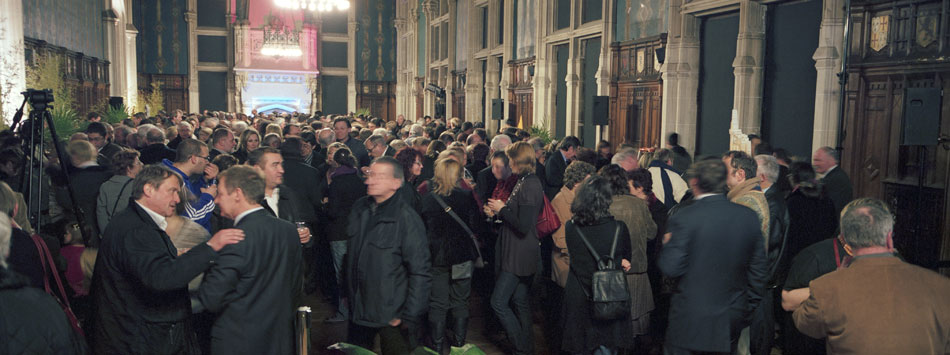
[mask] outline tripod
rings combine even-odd
[[[29,89],[21,93],[25,99],[14,116],[13,123],[11,130],[17,132],[23,143],[27,161],[27,166],[21,177],[26,184],[21,183],[21,187],[25,186],[27,194],[28,218],[38,235],[44,223],[42,209],[43,196],[50,191],[44,191],[44,173],[43,160],[45,151],[44,124],[48,125],[52,143],[58,158],[60,168],[63,173],[72,207],[85,243],[89,246],[90,236],[85,225],[85,213],[77,203],[65,162],[67,158],[54,125],[50,111],[50,104],[55,100],[50,89],[41,90]],[[27,103],[32,106],[27,120],[21,123],[23,116],[23,111]]]

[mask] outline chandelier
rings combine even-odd
[[[293,9],[302,9],[314,11],[331,11],[335,9],[338,10],[347,10],[350,6],[350,0],[275,0],[275,4],[279,7]]]
[[[279,28],[265,27],[264,32],[263,43],[261,49],[261,54],[269,56],[301,57],[302,53],[299,43],[300,33],[289,29]]]

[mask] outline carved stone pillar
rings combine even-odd
[[[682,13],[681,8],[685,0],[670,0],[670,31],[668,36],[667,55],[661,70],[663,77],[662,129],[664,136],[676,131],[680,136],[680,143],[690,154],[694,153],[697,130],[697,115],[698,109],[697,102],[700,60],[699,51],[699,20],[694,16]]]
[[[579,128],[582,123],[582,98],[583,80],[578,76],[583,74],[583,61],[580,57],[580,50],[576,44],[571,44],[573,49],[568,60],[567,70],[565,78],[566,84],[566,124],[565,135],[570,136],[572,135],[577,136],[580,132]]]
[[[314,74],[307,74],[306,77],[311,98],[309,109],[311,114],[312,114],[318,111],[322,111],[322,92],[321,90],[322,86],[321,82],[322,80],[321,76]]]
[[[0,98],[0,117],[7,126],[12,123],[13,116],[23,99],[19,92],[25,91],[25,67],[22,0],[0,0],[0,14],[4,14],[5,20],[0,22],[0,55],[3,59],[0,63]]]
[[[250,114],[251,106],[250,108],[249,103],[244,102],[243,97],[243,92],[246,86],[247,76],[247,72],[243,71],[234,71],[234,80],[235,86],[233,92],[233,98],[235,105],[235,111],[243,113]]]
[[[740,21],[736,56],[733,63],[735,77],[734,96],[734,109],[738,111],[739,127],[746,134],[760,134],[762,99],[764,72],[765,24],[766,6],[752,0],[741,0],[740,5]]]
[[[356,6],[353,6],[349,9],[348,36],[347,48],[348,52],[348,58],[347,93],[347,110],[354,113],[357,109],[357,83],[356,79],[357,61],[356,44],[359,27],[356,17]]]
[[[125,49],[123,43],[125,37],[120,22],[119,16],[114,9],[107,8],[102,14],[103,25],[106,49],[106,58],[111,64],[109,70],[110,96],[122,96],[122,91],[124,88],[124,75],[122,53]]]
[[[137,84],[137,63],[136,40],[138,32],[132,22],[128,21],[125,26],[124,34],[125,36],[125,54],[124,59],[125,83],[124,96],[127,101],[126,105],[133,108],[137,100],[138,89]],[[126,4],[130,4],[130,0]]]
[[[199,81],[197,67],[198,58],[197,53],[197,8],[197,0],[188,0],[187,9],[185,15],[185,20],[187,24],[188,38],[188,47],[189,89],[189,112],[200,112],[199,101]]]
[[[837,74],[840,70],[843,50],[843,36],[845,17],[843,6],[843,0],[824,0],[818,47],[813,56],[817,73],[816,88],[815,111],[812,144],[812,152],[823,146],[835,146],[837,142],[840,92],[840,87]]]

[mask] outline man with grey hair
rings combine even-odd
[[[826,193],[833,203],[835,207],[836,213],[840,213],[844,206],[852,200],[853,196],[853,191],[852,184],[848,175],[838,165],[840,161],[840,152],[830,147],[825,146],[817,149],[814,154],[812,164],[820,180],[824,185]]]
[[[638,152],[635,148],[631,148],[627,147],[629,148],[624,148],[617,152],[611,159],[611,164],[615,164],[621,166],[625,171],[630,172],[637,169],[639,165],[637,158]],[[654,189],[656,186],[654,184]]]
[[[854,256],[849,265],[815,279],[809,284],[810,296],[794,312],[792,317],[798,330],[812,338],[826,338],[826,347],[829,354],[945,354],[950,350],[950,294],[950,280],[932,271],[902,261],[895,253],[893,237],[894,218],[882,201],[871,198],[855,200],[845,207],[840,222],[841,238]]]
[[[162,162],[165,159],[174,160],[176,156],[176,152],[165,145],[165,136],[163,131],[156,127],[149,127],[146,136],[147,145],[142,149],[140,159],[144,165],[148,165]]]
[[[187,121],[180,121],[176,126],[178,131],[178,135],[168,143],[168,147],[172,149],[176,149],[183,139],[194,139],[193,135],[194,131],[192,125]]]
[[[237,229],[225,229],[218,232],[206,243],[200,243],[180,255],[166,232],[169,217],[175,215],[182,187],[182,179],[177,173],[162,165],[152,165],[144,168],[131,183],[132,200],[127,208],[115,216],[105,231],[94,269],[91,294],[93,305],[90,336],[93,353],[99,354],[130,353],[170,354],[195,353],[197,340],[190,330],[191,304],[188,289],[189,282],[213,265],[223,247],[243,240],[244,232]]]
[[[374,159],[384,156],[393,156],[396,152],[386,144],[386,140],[384,136],[375,134],[370,136],[364,141],[364,145],[366,149],[370,156]]]
[[[678,203],[689,189],[686,182],[680,175],[682,172],[674,169],[675,159],[680,157],[674,155],[673,151],[669,149],[660,149],[654,154],[654,159],[650,164],[648,170],[651,174],[653,185],[653,191],[658,200],[663,203],[670,209]]]
[[[505,151],[508,146],[512,144],[512,140],[508,135],[504,134],[498,134],[492,139],[490,144],[491,152],[492,153],[500,151]]]
[[[786,236],[789,224],[789,216],[783,192],[776,183],[779,175],[779,166],[775,157],[765,154],[761,154],[754,157],[757,165],[756,173],[760,180],[759,185],[765,196],[768,206],[769,218],[768,241],[766,246],[768,259],[769,271],[766,287],[766,296],[753,315],[750,327],[750,345],[752,354],[768,354],[773,344],[775,319],[772,306],[778,286],[783,280],[778,280],[776,271],[780,264],[785,262],[786,256],[785,250]]]
[[[409,138],[422,137],[424,136],[424,129],[422,125],[416,124],[414,124],[410,126],[409,131]]]

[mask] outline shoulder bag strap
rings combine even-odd
[[[47,260],[44,254],[44,248],[45,244],[40,238],[37,234],[30,234],[31,238],[37,250],[39,257],[43,270],[43,278],[45,290],[47,294],[53,294],[51,288],[49,281],[48,272],[49,274],[49,268],[47,264]],[[53,273],[55,274],[55,270]]]
[[[620,224],[618,224],[623,222],[615,222],[616,224],[615,232],[610,253],[610,257],[612,261],[614,260],[615,252],[620,232]]]
[[[470,237],[475,244],[476,248],[477,256],[482,258],[475,235],[467,225],[444,201],[438,194],[433,191],[429,193],[436,200],[446,213],[454,219],[464,230]]]
[[[121,202],[121,198],[122,194],[127,187],[133,180],[129,179],[123,186],[120,190],[117,196],[117,198],[114,204],[112,209],[109,213],[110,220],[115,213],[117,208],[118,203]]]
[[[42,248],[43,255],[41,255],[41,259],[45,256],[47,265],[50,265],[50,269],[59,292],[59,295],[63,301],[67,308],[72,309],[66,293],[61,279],[59,273],[56,269],[55,265],[54,260],[45,242],[40,239],[40,244]]]
[[[593,255],[598,265],[599,265],[602,259],[601,257],[592,246],[581,230],[580,227],[575,224],[574,227],[578,235],[582,241],[586,246],[591,254]]]

